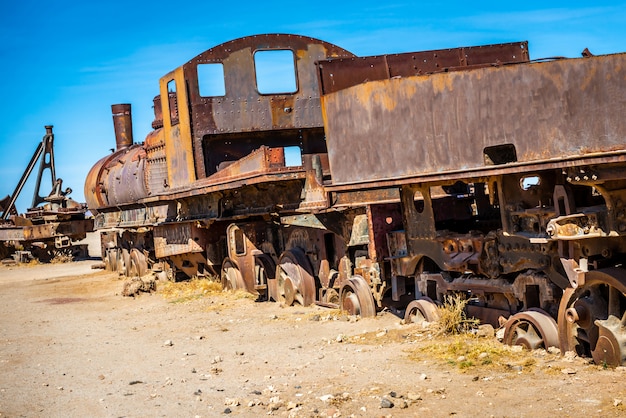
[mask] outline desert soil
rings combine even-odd
[[[496,338],[456,337],[433,337],[431,330],[419,324],[403,325],[399,318],[386,311],[371,319],[352,318],[322,307],[284,307],[276,303],[260,303],[241,295],[212,292],[164,293],[165,284],[155,293],[145,293],[133,298],[121,296],[123,282],[114,274],[91,268],[95,259],[64,264],[0,266],[0,417],[201,417],[232,416],[252,417],[266,415],[297,417],[432,417],[625,416],[626,393],[624,368],[607,369],[571,355],[563,356],[554,351],[519,352],[497,343]],[[478,348],[464,350],[467,343]]]

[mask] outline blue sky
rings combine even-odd
[[[4,99],[0,104],[0,198],[11,193],[45,132],[44,125],[54,124],[56,173],[73,192],[72,197],[82,203],[84,179],[91,166],[115,146],[110,105],[130,102],[133,107],[133,128],[135,141],[140,143],[151,129],[153,97],[158,94],[158,81],[161,76],[209,48],[234,38],[261,33],[291,33],[315,37],[338,45],[360,56],[527,40],[531,58],[559,56],[578,57],[586,46],[595,54],[626,52],[626,3],[602,1],[590,2],[567,1],[545,2],[472,2],[368,1],[327,1],[305,2],[303,6],[282,2],[218,2],[212,1],[179,3],[168,1],[86,1],[62,0],[47,2],[24,0],[7,2],[0,16],[0,70]],[[22,213],[31,204],[34,182],[31,178],[16,206]],[[41,194],[49,192],[47,182]]]

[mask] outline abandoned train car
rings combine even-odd
[[[130,105],[113,105],[117,149],[94,165],[85,182],[85,196],[101,233],[103,256],[108,267],[131,277],[153,271],[164,277],[218,275],[224,288],[244,289],[266,299],[292,304],[338,306],[350,313],[371,316],[385,306],[404,314],[407,320],[436,320],[436,305],[452,292],[469,298],[468,313],[494,325],[507,318],[505,341],[530,347],[557,346],[613,365],[624,363],[626,352],[622,324],[626,310],[626,278],[621,264],[625,250],[626,122],[620,118],[626,95],[626,58],[623,54],[536,62],[530,61],[527,42],[522,42],[368,57],[360,57],[327,42],[302,36],[277,34],[245,37],[211,48],[160,79],[160,93],[154,100],[154,129],[141,144],[133,143]],[[265,85],[263,69],[282,69],[280,86]]]

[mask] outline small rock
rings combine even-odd
[[[223,412],[225,414],[230,414],[232,412],[230,408],[225,408]]]
[[[456,361],[460,363],[465,361],[468,359],[464,356],[459,356]]]
[[[235,407],[240,405],[240,403],[239,399],[235,398],[225,398],[224,404],[229,407]]]
[[[344,338],[341,334],[336,337],[336,341],[341,343],[342,342],[344,341]]]
[[[428,378],[426,374],[422,373],[419,378],[421,380],[427,380],[427,378]]]
[[[615,407],[621,406],[623,402],[622,401],[621,399],[614,399],[613,404],[614,408]]]
[[[321,416],[326,417],[333,418],[337,418],[341,416],[341,412],[337,409],[335,408],[331,408],[324,412]]]
[[[576,370],[571,368],[566,368],[561,370],[561,372],[564,374],[571,375],[576,374]]]
[[[490,324],[481,324],[476,331],[476,335],[477,337],[488,338],[493,338],[495,334],[495,330],[493,326]]]
[[[383,408],[392,408],[394,407],[394,403],[393,402],[386,398],[382,398],[381,401],[380,407]]]
[[[216,356],[212,359],[211,364],[215,364],[223,361],[223,360],[220,355]]]
[[[302,404],[294,402],[293,402],[289,401],[286,408],[288,410],[292,410],[299,407]]]
[[[318,398],[324,402],[327,402],[334,398],[333,397],[331,394],[326,394],[328,395],[323,395],[320,397]]]
[[[561,353],[560,349],[556,347],[552,347],[552,345],[550,348],[549,346],[547,351],[551,354],[556,355],[560,355]]]
[[[422,395],[410,392],[407,395],[407,399],[411,401],[418,401],[422,399],[422,397],[420,396]]]
[[[503,342],[504,336],[505,328],[501,328],[496,331],[496,339],[501,342],[502,340]]]
[[[311,321],[320,321],[320,315],[316,314],[311,317],[310,318]]]
[[[478,359],[483,360],[489,357],[489,354],[485,352],[483,352],[479,354]]]

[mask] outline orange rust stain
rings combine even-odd
[[[425,79],[425,81],[430,81],[433,87],[433,91],[436,93],[440,93],[453,90],[453,79],[452,74],[435,74]]]
[[[376,107],[381,106],[391,112],[396,106],[396,96],[389,93],[390,91],[387,87],[389,80],[377,81],[363,84],[355,88],[356,101],[364,107]]]

